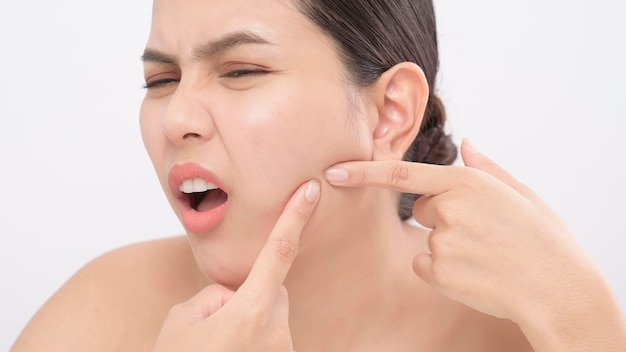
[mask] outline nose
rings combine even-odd
[[[193,89],[179,86],[172,96],[164,113],[162,124],[165,136],[175,144],[182,144],[206,141],[212,138],[215,131],[214,124],[208,109],[208,103],[202,96],[201,92]]]

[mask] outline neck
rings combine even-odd
[[[420,315],[407,312],[411,301],[419,300],[419,292],[423,286],[413,272],[411,265],[413,256],[426,248],[426,236],[402,222],[396,213],[397,201],[395,195],[380,189],[348,191],[318,208],[302,236],[299,254],[285,283],[290,296],[290,326],[296,343],[306,346],[314,346],[323,343],[332,343],[336,346],[343,339],[354,346],[354,341],[379,338],[393,329],[407,316],[413,318]],[[338,214],[336,209],[349,209]]]

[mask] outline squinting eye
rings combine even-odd
[[[269,73],[269,71],[260,69],[243,69],[241,70],[237,70],[226,72],[226,73],[222,75],[222,77],[233,78],[248,77],[246,76],[260,75]]]
[[[169,84],[172,83],[178,82],[178,80],[176,79],[169,78],[165,78],[163,79],[159,79],[148,82],[147,81],[143,88],[147,89],[164,86]]]

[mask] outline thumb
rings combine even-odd
[[[484,171],[499,179],[504,182],[507,182],[501,178],[504,178],[510,177],[498,164],[477,150],[473,143],[468,138],[464,138],[462,142],[460,150],[463,161],[466,166]]]
[[[468,167],[474,168],[485,172],[489,174],[518,192],[528,199],[535,201],[539,201],[539,199],[535,193],[528,187],[520,182],[505,170],[498,164],[477,150],[471,142],[466,138],[464,138],[461,147],[461,153],[464,164]]]
[[[279,291],[275,300],[274,313],[278,319],[288,322],[289,318],[289,299],[288,292],[284,284]]]
[[[422,279],[423,281],[432,286],[434,282],[434,279],[432,269],[432,255],[427,253],[423,253],[416,256],[413,261],[413,269],[416,275]]]
[[[220,309],[233,297],[234,293],[233,291],[223,286],[217,284],[213,284],[206,287],[190,299],[182,304],[183,310],[199,320],[204,319],[212,315]]]

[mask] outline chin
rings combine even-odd
[[[191,239],[192,247],[196,263],[204,276],[212,283],[217,283],[230,289],[235,290],[246,280],[259,252],[261,244],[253,245],[250,238],[246,243],[224,242],[204,239],[194,239],[192,234]]]
[[[211,282],[219,284],[234,290],[241,286],[248,276],[251,269],[290,196],[290,194],[286,194],[283,199],[264,197],[254,197],[264,199],[265,203],[248,205],[244,207],[234,205],[228,208],[222,221],[213,229],[204,233],[194,233],[188,230],[187,232],[197,265],[205,277]]]
[[[203,272],[208,279],[213,283],[221,285],[235,292],[245,281],[249,273],[249,270],[244,272],[228,272],[222,271],[218,273],[211,271],[205,272],[203,269]]]
[[[244,265],[240,262],[236,263],[233,262],[233,257],[220,263],[216,263],[216,261],[211,261],[208,265],[200,262],[196,259],[202,273],[210,282],[222,285],[234,291],[238,289],[241,286],[248,276],[250,271],[251,265]]]

